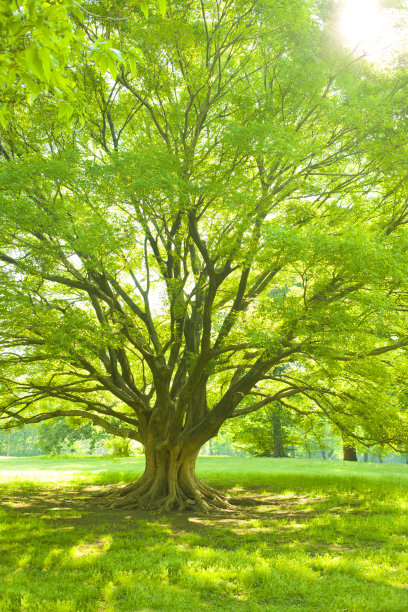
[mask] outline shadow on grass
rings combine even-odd
[[[159,517],[151,513],[101,508],[100,499],[93,496],[96,486],[85,489],[39,489],[20,493],[3,490],[0,514],[0,611],[85,612],[155,610],[163,612],[185,610],[212,611],[259,611],[332,610],[404,612],[408,609],[408,595],[405,571],[407,520],[403,509],[395,507],[391,526],[390,517],[367,510],[367,498],[356,499],[353,495],[332,497],[250,493],[260,504],[250,508],[240,507],[234,512],[208,515],[178,514]]]

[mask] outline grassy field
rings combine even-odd
[[[408,466],[344,463],[313,460],[202,457],[198,464],[199,475],[233,496],[250,497],[255,506],[238,506],[234,512],[203,515],[188,513],[159,516],[146,512],[112,511],[103,507],[95,493],[114,484],[133,480],[143,470],[143,459],[137,458],[116,460],[92,457],[0,459],[0,612],[28,611],[52,612],[221,611],[303,611],[408,612]]]

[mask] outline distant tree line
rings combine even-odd
[[[201,450],[201,455],[212,456],[259,456],[280,458],[287,457],[332,460],[344,460],[385,463],[408,463],[408,453],[391,452],[378,445],[366,446],[358,445],[345,439],[332,425],[328,420],[312,418],[300,418],[283,409],[279,403],[265,408],[257,413],[256,418],[235,421],[206,443]],[[131,440],[119,439],[88,423],[73,423],[72,419],[60,418],[53,421],[0,432],[0,456],[22,456],[72,454],[109,454],[115,456],[127,456],[140,453],[140,447]]]
[[[65,418],[59,418],[51,422],[30,425],[20,428],[0,431],[0,456],[25,456],[71,454],[111,454],[115,456],[126,456],[137,452],[137,448],[131,440],[120,439],[92,426],[88,423],[76,424]]]

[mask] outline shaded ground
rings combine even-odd
[[[0,471],[0,567],[0,612],[192,612],[363,612],[408,612],[408,472],[391,469],[377,472],[359,465],[360,478],[351,477],[349,467],[312,463],[311,468],[298,461],[261,460],[240,465],[225,458],[215,458],[202,476],[236,502],[234,510],[202,514],[191,512],[160,514],[146,511],[111,509],[104,506],[105,497],[122,482],[131,482],[140,472],[121,473],[123,463],[112,463],[112,473],[99,473],[98,468],[110,469],[109,462],[81,460],[81,470],[72,459],[64,464],[64,477],[51,470],[60,467],[57,461],[44,459],[41,463],[47,470],[33,472],[30,478]],[[21,467],[33,467],[28,460]],[[93,472],[80,471],[93,466]]]
[[[164,515],[141,509],[128,510],[106,507],[103,502],[108,493],[118,488],[114,485],[94,485],[74,488],[63,488],[50,486],[46,489],[34,491],[15,491],[0,495],[0,505],[18,512],[20,516],[46,517],[52,520],[55,528],[60,529],[73,526],[83,529],[90,526],[94,532],[109,526],[110,533],[138,530],[140,522],[158,519],[165,523],[170,522],[175,536],[178,530],[184,534],[190,532],[202,535],[204,530],[209,527],[241,533],[247,533],[251,530],[249,523],[259,521],[279,521],[294,524],[301,524],[319,516],[323,508],[334,516],[357,514],[364,515],[364,509],[361,502],[346,498],[343,504],[327,508],[328,500],[321,496],[265,494],[259,492],[260,487],[256,487],[224,492],[235,506],[234,510],[213,511],[209,514],[201,512],[174,512]]]

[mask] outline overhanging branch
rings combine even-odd
[[[18,420],[19,424],[23,425],[37,423],[59,417],[78,417],[85,418],[91,421],[94,425],[102,427],[107,432],[121,437],[133,439],[139,442],[142,442],[141,438],[138,432],[132,429],[117,426],[96,415],[83,410],[73,409],[75,410],[57,410],[52,412],[44,413],[31,417],[23,417],[20,415],[7,410],[6,413],[9,417]],[[0,429],[4,429],[5,427],[0,428]]]

